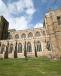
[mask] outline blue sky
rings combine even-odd
[[[49,8],[54,9],[58,9],[61,5],[61,0],[0,0],[0,17],[2,15],[6,18],[9,23],[9,27],[10,29],[14,29],[15,27],[16,30],[20,30],[30,28],[36,28],[44,26],[43,25],[43,24],[45,13],[47,13]]]

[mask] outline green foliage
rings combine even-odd
[[[61,61],[56,61],[50,60],[46,58],[26,58],[28,59],[22,58],[24,59],[8,59],[0,60],[0,76],[61,76]]]

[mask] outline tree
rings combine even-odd
[[[4,58],[6,58],[7,60],[8,56],[9,46],[9,42],[7,42],[6,50],[4,54]]]
[[[24,54],[25,58],[27,58],[27,54],[26,47],[26,42],[25,40],[24,49]]]
[[[34,44],[35,52],[35,57],[37,57],[37,50],[35,45],[35,41],[34,40]]]
[[[15,49],[14,54],[14,58],[17,58],[17,42],[16,40]]]

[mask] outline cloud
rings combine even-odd
[[[33,8],[28,9],[26,12],[28,15],[33,15],[33,14],[35,11],[35,9]]]
[[[25,29],[28,28],[28,23],[27,19],[23,16],[19,18],[16,18],[15,21],[16,27],[15,28],[19,30],[21,29]],[[19,27],[19,28],[18,29],[18,27]]]
[[[37,23],[34,27],[34,28],[38,28],[43,27],[43,24],[41,23]]]
[[[1,1],[3,0],[0,0],[0,8],[1,12],[0,10],[0,15],[2,15],[7,19],[9,23],[9,27],[10,29],[14,28],[18,30],[20,29],[24,29],[29,28],[27,27],[31,24],[29,24],[31,21],[32,17],[36,10],[32,1],[33,0],[20,0],[16,1],[14,0],[12,3],[12,0],[10,0],[6,2],[4,1],[6,0]],[[24,15],[20,15],[23,13],[24,13]],[[3,10],[2,8],[3,6]],[[16,16],[15,17],[15,15],[16,15]],[[19,16],[18,17],[18,15],[19,15]]]
[[[5,5],[2,1],[3,0],[0,0],[0,15],[4,14],[5,10],[6,10],[6,6]]]

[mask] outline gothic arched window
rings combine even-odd
[[[32,52],[32,50],[31,43],[29,41],[27,44],[27,52]]]
[[[26,34],[24,32],[21,36],[21,38],[26,38]]]
[[[40,32],[37,31],[35,34],[36,37],[40,36]]]
[[[30,32],[28,35],[28,37],[33,37],[33,34]]]
[[[40,52],[41,51],[42,51],[41,45],[40,41],[37,41],[36,46],[36,51]]]
[[[10,44],[10,48],[9,53],[12,53],[13,49],[13,44]]]
[[[19,37],[18,33],[17,35],[16,33],[15,38],[18,39]]]
[[[18,53],[22,53],[22,44],[20,42],[18,45]]]

